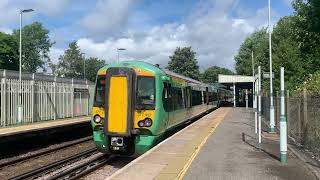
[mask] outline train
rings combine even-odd
[[[140,155],[147,151],[161,141],[167,132],[171,131],[190,120],[213,109],[218,107],[224,103],[230,101],[233,96],[230,90],[212,85],[206,84],[159,67],[159,66],[141,61],[123,61],[118,63],[113,63],[101,68],[97,74],[91,122],[93,130],[93,140],[98,150],[103,153],[129,156]]]

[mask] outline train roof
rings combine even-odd
[[[101,68],[99,71],[101,71],[105,70],[110,67],[128,66],[131,67],[139,67],[144,68],[148,70],[150,70],[157,74],[165,74],[171,77],[173,77],[181,79],[185,81],[191,85],[192,86],[198,86],[196,85],[205,86],[211,86],[213,85],[206,84],[200,81],[184,76],[166,69],[162,68],[159,67],[153,64],[139,60],[133,60],[131,61],[122,61],[118,63],[112,63],[106,66]]]
[[[182,79],[188,82],[189,83],[194,84],[196,84],[207,85],[205,84],[204,83],[194,79],[184,76],[168,70],[166,69],[162,69],[168,76],[175,77]]]

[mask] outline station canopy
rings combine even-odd
[[[239,87],[243,89],[251,89],[254,81],[254,77],[252,76],[233,75],[225,75],[219,74],[218,77],[218,82],[227,86],[233,86],[233,84],[234,84]]]

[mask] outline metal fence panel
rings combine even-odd
[[[53,120],[60,118],[69,118],[79,116],[85,116],[90,114],[91,110],[94,87],[93,83],[88,84],[88,82],[83,80],[76,80],[65,78],[56,78],[52,76],[44,75],[39,75],[24,73],[21,83],[21,92],[19,96],[19,88],[20,84],[18,78],[17,72],[14,71],[0,70],[0,76],[1,80],[0,85],[0,127],[2,127],[20,124],[30,123],[42,121]],[[23,110],[22,113],[22,122],[17,121],[18,117],[17,115],[19,103],[19,98],[20,96]]]

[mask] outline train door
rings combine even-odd
[[[206,96],[205,94],[205,99],[206,105],[209,105],[209,89],[210,88],[206,87],[206,93],[205,91]]]
[[[192,97],[191,91],[191,87],[189,86],[185,88],[185,100],[186,108],[191,108],[192,104],[192,100],[191,95]]]
[[[105,124],[105,134],[109,135],[122,136],[130,136],[133,125],[133,111],[135,98],[135,83],[136,75],[133,69],[127,68],[109,68],[106,75],[106,90],[105,97],[106,95],[105,115],[106,119]]]
[[[171,107],[171,96],[170,92],[171,84],[164,82],[163,87],[164,85],[163,91],[162,100],[165,113],[164,118],[163,116],[163,121],[164,119],[165,123],[164,127],[167,128],[169,124],[170,120],[169,114]]]

